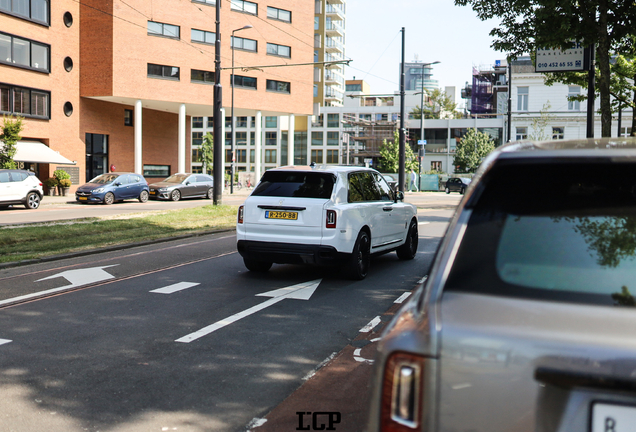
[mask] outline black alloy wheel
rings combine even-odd
[[[412,220],[406,238],[405,243],[396,250],[397,255],[399,259],[404,260],[409,260],[413,259],[416,255],[418,247],[419,237],[418,229],[418,225],[416,220]]]
[[[351,277],[354,280],[362,280],[367,276],[370,265],[370,239],[369,234],[365,231],[361,231],[359,234],[354,247],[349,268]]]

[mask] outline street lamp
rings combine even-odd
[[[440,61],[436,61],[429,63],[422,63],[421,86],[421,93],[420,116],[421,123],[420,128],[420,140],[424,140],[424,128],[423,123],[424,117],[423,106],[424,84],[424,70],[425,66],[428,66],[441,63]],[[421,181],[421,157],[419,153],[419,145],[418,148],[418,180],[417,187],[419,192],[421,189],[420,185]]]
[[[234,53],[235,49],[234,44],[234,33],[243,30],[253,28],[253,26],[248,24],[240,28],[233,30],[231,34],[232,35],[231,42],[232,57],[231,88],[231,129],[232,127],[231,136],[231,171],[230,190],[230,194],[233,194],[233,190],[235,170],[235,127],[234,104],[234,82],[235,78],[234,65]]]

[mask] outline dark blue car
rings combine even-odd
[[[93,179],[88,183],[78,188],[76,192],[76,200],[81,203],[102,203],[108,205],[115,203],[113,202],[129,199],[137,199],[143,203],[148,201],[149,195],[149,190],[148,183],[142,175],[133,173],[119,173],[115,172],[103,174]]]

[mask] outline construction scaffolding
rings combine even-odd
[[[343,116],[344,132],[345,136],[342,141],[343,145],[342,151],[343,157],[343,164],[348,165],[363,165],[366,163],[374,167],[379,167],[380,149],[383,144],[384,140],[393,141],[394,137],[394,133],[398,128],[398,120],[372,120],[346,115]]]

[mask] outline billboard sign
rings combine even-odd
[[[589,57],[588,50],[579,42],[573,42],[571,48],[565,50],[549,48],[538,48],[536,52],[536,59],[535,72],[539,73],[546,72],[585,71],[589,69]]]

